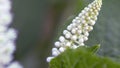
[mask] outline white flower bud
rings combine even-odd
[[[88,37],[83,37],[86,42],[88,39]]]
[[[4,33],[2,34],[0,34],[0,44],[5,44],[8,40],[8,39]]]
[[[87,12],[84,10],[83,9],[81,13],[83,13],[83,14]]]
[[[77,17],[74,19],[78,20],[81,18]]]
[[[72,34],[75,34],[76,33],[76,29],[74,27],[71,31]]]
[[[60,36],[59,38],[60,42],[64,42],[65,40],[64,36]]]
[[[82,29],[82,25],[78,25],[78,27],[77,28],[81,30]]]
[[[89,33],[88,29],[89,31],[89,26],[85,26],[83,29],[83,31],[88,31]]]
[[[89,33],[88,32],[84,32],[85,37],[86,36],[89,36]]]
[[[63,33],[64,35],[70,32],[66,30],[64,30]]]
[[[85,16],[89,16],[89,13],[85,13]]]
[[[58,56],[60,53],[56,51],[53,51],[52,54],[54,56]]]
[[[71,38],[71,40],[77,41],[75,40],[77,40],[77,36],[75,35],[74,34]]]
[[[78,16],[80,17],[84,14],[81,13],[80,12]]]
[[[76,23],[72,23],[73,26],[75,27],[77,24]]]
[[[57,48],[53,48],[52,51],[52,55],[54,56],[58,56],[60,53],[58,49]]]
[[[86,12],[87,11],[90,9],[87,7],[84,8]]]
[[[70,47],[71,46],[71,42],[67,42],[66,45],[66,46]]]
[[[90,12],[93,12],[93,9],[89,9]]]
[[[67,28],[67,30],[71,30],[72,29],[72,25],[68,25]]]
[[[77,45],[73,45],[73,46],[70,47],[74,49],[78,48],[78,46]]]
[[[13,57],[12,55],[7,55],[3,54],[0,58],[0,63],[4,64],[4,65],[8,64],[12,61]]]
[[[78,42],[79,40],[79,43],[83,43],[84,42],[83,38],[79,38]]]
[[[74,19],[73,18],[72,23],[76,23],[76,19]]]
[[[92,4],[90,4],[89,3],[88,8],[91,8],[92,6]]]
[[[92,31],[93,29],[92,25],[91,27],[90,25],[88,28],[88,31]]]
[[[47,57],[46,61],[49,62],[55,57]]]
[[[85,18],[85,16],[82,16],[81,19],[84,20]]]
[[[52,52],[57,51],[59,50],[56,48],[52,48]]]
[[[9,39],[14,40],[17,38],[17,32],[14,30],[16,29],[10,28],[6,34],[6,35]]]
[[[15,45],[13,42],[7,42],[5,47],[2,49],[4,49],[3,52],[4,53],[7,55],[12,55],[15,50],[16,50]]]
[[[85,24],[87,22],[84,20],[82,20],[81,23]]]
[[[81,30],[77,30],[77,33],[80,34],[83,32]]]
[[[65,50],[65,48],[64,47],[60,47],[59,50],[60,52],[64,52]]]
[[[95,23],[95,21],[91,20],[90,20],[89,24],[93,26]]]
[[[57,47],[61,47],[59,46],[61,45],[59,41],[58,41],[53,44]]]
[[[95,22],[97,19],[96,15],[94,18]]]
[[[69,39],[71,36],[70,32],[69,34],[68,32],[66,35],[65,33],[65,38]]]
[[[0,25],[6,25],[6,26],[10,24],[12,21],[12,17],[11,13],[4,13],[6,14],[1,14],[0,19]]]
[[[85,44],[84,43],[80,43],[80,46],[84,46]]]

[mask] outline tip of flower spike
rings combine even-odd
[[[103,0],[94,0],[97,2],[101,2]]]
[[[98,2],[96,3],[102,4],[102,0],[95,0],[95,2]]]

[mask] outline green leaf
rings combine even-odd
[[[95,45],[97,46],[87,47],[85,47],[83,46],[76,49],[72,49],[68,48],[65,52],[61,53],[60,55],[53,59],[51,61],[49,66],[51,67],[49,68],[120,68],[120,64],[113,61],[108,58],[104,57],[100,57],[92,53],[95,52],[99,47],[99,45]]]
[[[96,53],[100,47],[100,44],[94,46],[92,46],[87,49],[90,53],[91,52]]]

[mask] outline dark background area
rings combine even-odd
[[[71,19],[76,15],[86,6],[94,0],[12,0],[13,4],[12,5],[13,7],[12,11],[14,14],[14,19],[12,24],[10,25],[13,27],[17,29],[19,33],[16,42],[17,49],[15,53],[15,60],[19,60],[24,67],[25,68],[48,68],[48,64],[46,61],[46,57],[51,55],[51,48],[53,47],[53,43],[59,32],[60,34],[61,30],[65,28],[66,26],[63,25],[66,23],[70,23]],[[90,33],[89,40],[85,43],[88,45],[90,45],[101,44],[101,48],[98,53],[99,55],[104,56],[108,56],[114,59],[119,62],[120,48],[120,7],[119,9],[120,4],[120,0],[103,0],[103,5],[99,17],[98,15],[98,20],[95,26],[94,25],[94,30],[91,32]]]

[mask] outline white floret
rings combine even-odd
[[[77,30],[74,28],[71,30],[72,35],[73,34],[75,34]]]
[[[59,50],[60,52],[64,52],[65,50],[65,48],[64,47],[60,47]]]
[[[77,40],[77,36],[75,35],[74,34],[71,38],[71,40],[77,41],[75,40]]]
[[[65,38],[70,39],[71,35],[72,34],[69,33],[65,34]]]
[[[84,41],[84,39],[83,38],[79,38],[78,42],[79,40],[79,43],[83,43]]]
[[[84,31],[84,35],[88,37],[89,35],[90,34],[86,31],[85,33]]]
[[[73,45],[73,46],[70,47],[74,49],[78,48],[78,46],[77,45]]]
[[[63,33],[64,35],[70,32],[68,30],[64,30]]]
[[[65,40],[64,36],[60,36],[59,38],[60,42],[64,42]]]
[[[53,44],[57,47],[60,47],[61,45],[59,41],[58,41]]]
[[[49,62],[55,57],[47,57],[46,61]]]
[[[54,56],[58,56],[60,53],[61,52],[53,51],[52,54]]]
[[[68,25],[67,28],[67,30],[71,30],[72,29],[72,25]]]
[[[88,37],[83,37],[86,42],[88,39]]]
[[[71,46],[71,42],[67,42],[66,45],[66,46],[70,47]]]

